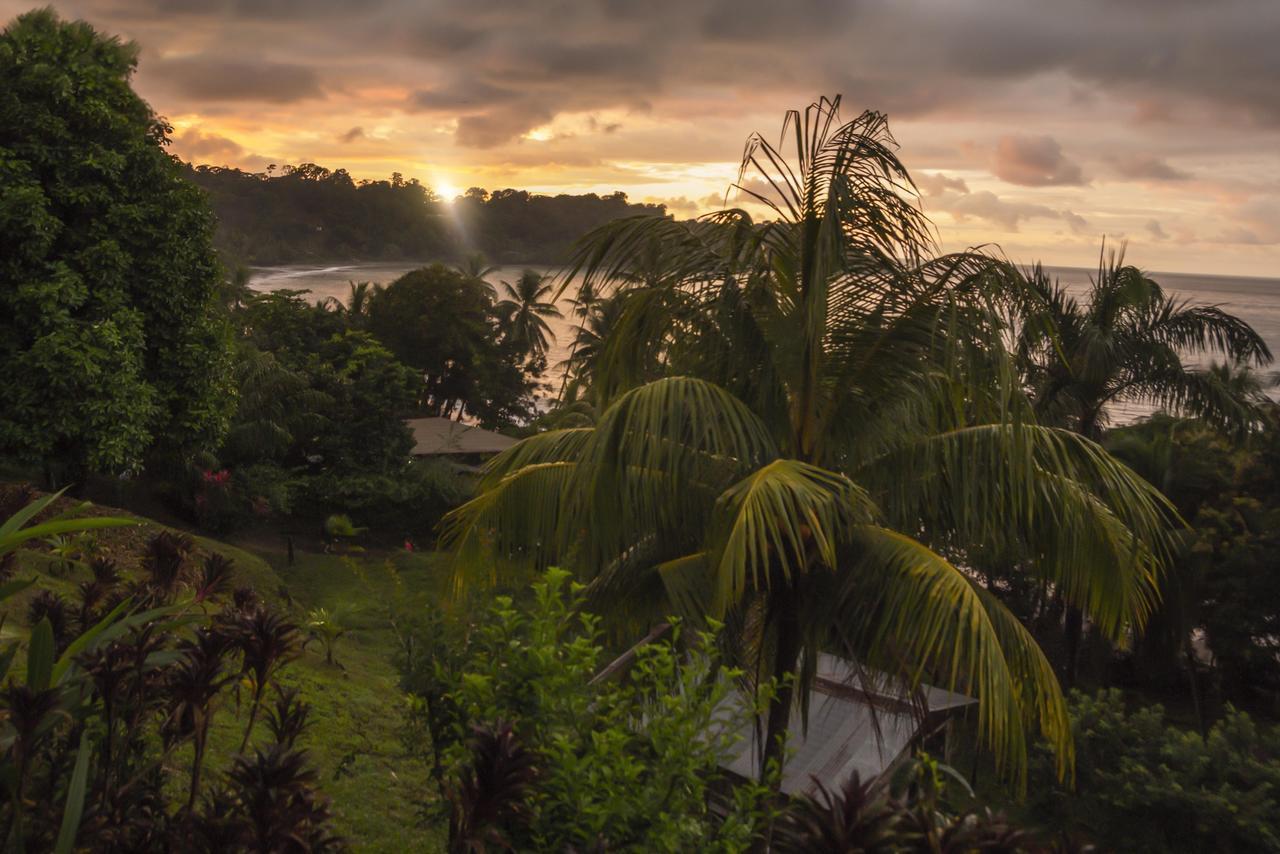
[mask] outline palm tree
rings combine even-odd
[[[565,371],[566,382],[570,376],[588,385],[594,376],[597,363],[602,357],[606,342],[612,338],[624,305],[624,299],[620,297],[594,299],[582,318],[581,323],[575,331],[569,356],[561,366]]]
[[[248,268],[243,266],[238,266],[231,270],[221,284],[219,297],[221,304],[230,310],[236,310],[241,308],[246,304],[253,293],[250,283],[251,274]]]
[[[505,281],[500,282],[503,299],[495,305],[495,310],[503,320],[505,334],[520,352],[535,358],[544,355],[554,337],[546,318],[558,318],[563,317],[554,302],[546,300],[553,293],[553,286],[546,281],[546,277],[532,269],[525,269],[514,285]]]
[[[1247,323],[1217,307],[1192,304],[1167,296],[1159,284],[1134,266],[1124,264],[1123,250],[1108,253],[1104,244],[1086,303],[1080,303],[1038,265],[1027,274],[1032,297],[1020,304],[1017,349],[1020,365],[1039,420],[1068,428],[1092,440],[1100,441],[1113,406],[1128,403],[1146,404],[1197,417],[1225,432],[1240,434],[1261,421],[1264,396],[1247,366],[1269,364],[1273,358],[1265,342]],[[1066,654],[1065,675],[1068,685],[1075,684],[1085,616],[1078,607],[1067,607],[1065,621]],[[1214,352],[1227,356],[1230,364],[1201,370],[1185,365],[1182,356]]]
[[[1081,304],[1037,265],[1027,276],[1036,298],[1024,303],[1017,351],[1038,416],[1046,422],[1063,425],[1092,439],[1100,439],[1112,407],[1126,403],[1146,404],[1201,418],[1219,429],[1237,433],[1258,421],[1259,392],[1239,371],[1200,370],[1183,363],[1182,357],[1216,352],[1235,364],[1264,366],[1273,360],[1264,340],[1245,322],[1215,306],[1194,305],[1167,295],[1157,282],[1135,267],[1124,264],[1123,251],[1106,253],[1105,245],[1086,303]]]
[[[487,277],[497,272],[500,268],[489,264],[483,253],[475,252],[466,256],[461,263],[455,265],[454,269],[469,280],[482,283],[491,297],[496,296],[496,289],[487,281]]]
[[[367,317],[370,300],[378,294],[383,288],[381,284],[366,282],[349,282],[349,295],[345,303],[334,297],[327,297],[322,304],[324,309],[346,315],[352,323],[358,325]]]
[[[726,210],[689,224],[649,216],[616,221],[589,235],[567,275],[607,284],[627,283],[620,318],[596,365],[595,390],[603,409],[595,426],[550,431],[526,439],[491,462],[475,498],[447,517],[443,541],[457,549],[458,583],[476,583],[511,567],[554,563],[575,569],[602,608],[622,626],[674,613],[723,621],[726,653],[745,669],[749,684],[779,680],[767,716],[763,763],[779,760],[793,703],[807,704],[819,651],[831,651],[916,686],[928,678],[980,698],[979,730],[1001,766],[1019,776],[1025,767],[1028,727],[1038,726],[1056,748],[1064,774],[1071,757],[1069,723],[1057,679],[1031,635],[971,571],[985,557],[1017,553],[1112,633],[1143,619],[1153,602],[1168,508],[1156,491],[1090,441],[1070,431],[1036,425],[1018,387],[997,309],[1019,289],[1020,276],[1006,264],[972,253],[938,257],[882,114],[870,112],[841,124],[837,97],[788,114],[784,127],[791,157],[757,135],[749,140],[738,185],[772,214],[758,223],[744,210]],[[634,269],[656,246],[664,247],[666,274],[636,283]],[[750,172],[770,182],[777,194],[755,197],[745,181]],[[653,382],[631,370],[651,358],[668,373]]]

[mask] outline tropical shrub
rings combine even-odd
[[[966,782],[953,770],[924,755],[900,766],[896,773],[864,782],[856,773],[833,790],[820,785],[815,796],[797,799],[787,806],[775,833],[771,850],[784,854],[807,854],[813,852],[1008,852],[1044,852],[1091,851],[1091,847],[1062,836],[1055,839],[1028,829],[1001,813],[980,806],[957,812],[946,807],[951,795],[973,795]]]
[[[216,553],[198,563],[191,559],[192,541],[185,536],[163,531],[147,542],[140,576],[129,579],[107,558],[94,559],[77,604],[46,592],[33,599],[24,668],[14,673],[20,645],[16,640],[0,649],[0,678],[8,677],[0,691],[0,822],[7,849],[69,852],[92,842],[94,851],[329,851],[343,846],[330,829],[327,801],[316,791],[306,752],[294,745],[306,724],[306,710],[293,695],[274,686],[278,669],[298,651],[298,629],[248,595],[222,601],[231,579],[232,561]],[[32,504],[0,526],[0,553],[8,553],[34,536],[134,522],[59,516],[25,527],[56,495]],[[209,772],[208,744],[216,719],[245,731],[227,772]],[[278,698],[268,715],[270,738],[251,743],[256,718],[272,695]],[[32,579],[6,582],[0,589],[0,601],[34,583]],[[246,722],[227,720],[247,705]]]
[[[533,598],[526,608],[500,595],[455,649],[455,658],[437,663],[421,656],[401,661],[407,687],[439,691],[413,706],[419,731],[433,732],[442,755],[441,787],[450,807],[451,851],[495,850],[744,851],[756,832],[765,788],[751,783],[727,806],[728,818],[719,821],[708,808],[714,786],[725,781],[717,763],[752,711],[725,702],[737,673],[718,670],[710,634],[688,639],[697,651],[685,657],[677,626],[671,638],[641,647],[625,679],[592,681],[603,665],[598,618],[582,612],[582,592],[563,571],[552,570],[533,587]]]
[[[446,463],[430,460],[417,460],[392,473],[382,474],[375,473],[329,474],[307,479],[303,484],[304,492],[298,503],[299,511],[317,516],[330,512],[339,511],[391,537],[430,537],[437,523],[448,511],[461,504],[469,496],[470,479]]]
[[[1165,723],[1163,708],[1157,705],[1128,711],[1119,692],[1111,689],[1092,696],[1072,694],[1070,706],[1076,746],[1075,788],[1056,782],[1048,752],[1040,750],[1033,759],[1028,814],[1044,826],[1082,831],[1107,850],[1138,852],[1259,852],[1280,850],[1280,732],[1263,729],[1245,713],[1232,710],[1204,736]]]

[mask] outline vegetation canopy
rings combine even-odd
[[[48,481],[80,481],[85,473],[138,470],[148,457],[180,462],[215,446],[227,428],[232,401],[228,332],[216,305],[221,274],[212,244],[214,220],[202,192],[183,179],[178,163],[165,152],[170,129],[133,91],[129,82],[137,60],[137,48],[97,33],[85,22],[66,23],[47,8],[20,16],[0,34],[0,359],[7,372],[0,394],[0,451],[44,465]]]
[[[979,251],[939,256],[884,117],[872,111],[842,122],[837,97],[788,114],[778,146],[757,135],[748,140],[737,189],[771,210],[772,219],[758,223],[743,209],[727,209],[687,224],[641,216],[606,225],[584,238],[571,271],[598,293],[616,288],[622,306],[592,369],[600,413],[592,425],[535,434],[489,464],[478,496],[447,518],[443,541],[458,550],[458,582],[473,584],[508,566],[555,563],[575,570],[614,625],[633,627],[670,612],[727,623],[722,642],[752,682],[778,678],[783,687],[768,712],[766,761],[778,757],[792,702],[806,705],[818,651],[831,651],[919,686],[925,679],[980,698],[980,732],[1004,770],[1018,777],[1025,769],[1028,734],[1038,728],[1055,747],[1061,774],[1071,765],[1070,729],[1057,680],[1038,644],[975,573],[988,560],[1012,561],[1080,607],[1112,639],[1145,619],[1157,597],[1158,568],[1172,511],[1156,490],[1084,436],[1037,422],[1006,344],[1011,311],[1038,295],[1009,264]]]

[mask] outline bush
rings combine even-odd
[[[336,512],[348,515],[358,524],[395,538],[406,536],[428,538],[432,536],[436,524],[446,512],[466,500],[470,487],[469,478],[447,463],[431,460],[412,461],[402,470],[393,474],[325,474],[309,479],[304,486],[305,497],[300,510],[319,519]]]
[[[581,589],[569,583],[568,574],[554,569],[534,587],[534,602],[524,610],[509,597],[496,597],[490,611],[462,637],[442,649],[440,633],[420,632],[405,638],[408,651],[437,650],[435,662],[413,653],[401,660],[407,686],[432,693],[411,704],[415,733],[432,732],[441,757],[441,789],[450,806],[451,850],[624,851],[745,850],[755,834],[764,788],[753,784],[741,787],[722,822],[708,808],[713,786],[725,780],[718,761],[746,722],[734,704],[724,704],[736,673],[719,669],[713,658],[699,651],[687,657],[677,652],[678,636],[642,647],[625,680],[590,681],[602,666],[597,617],[581,613]],[[696,648],[713,649],[711,636],[700,636]]]
[[[317,791],[307,752],[296,745],[307,724],[308,706],[275,682],[280,669],[298,653],[298,627],[238,591],[232,603],[222,599],[231,579],[232,561],[217,553],[196,564],[190,538],[164,530],[147,542],[138,577],[127,580],[110,560],[93,561],[93,579],[80,585],[77,604],[47,592],[32,602],[24,667],[17,673],[18,640],[4,643],[0,656],[0,826],[6,828],[5,851],[73,851],[78,841],[102,852],[195,851],[334,851],[346,847],[332,832],[328,800]],[[104,527],[114,520],[69,519],[65,516],[20,531],[22,518],[11,518],[0,541],[0,554],[10,553],[42,528]],[[225,728],[244,730],[228,770],[207,756],[215,720]],[[12,582],[0,588],[0,604],[35,581]],[[254,724],[265,715],[270,737],[254,736]],[[40,511],[54,499],[50,495],[32,509]]]
[[[1092,697],[1076,694],[1070,701],[1077,754],[1075,792],[1056,784],[1053,757],[1045,750],[1036,755],[1032,769],[1030,809],[1037,820],[1052,827],[1083,830],[1106,850],[1137,852],[1185,851],[1190,852],[1259,852],[1280,850],[1280,734],[1260,729],[1247,714],[1233,710],[1204,737],[1165,724],[1162,706],[1152,706],[1127,713],[1119,691],[1111,690]]]

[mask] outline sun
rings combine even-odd
[[[434,193],[447,203],[451,202],[461,193],[456,185],[446,180],[437,180],[434,184]]]

